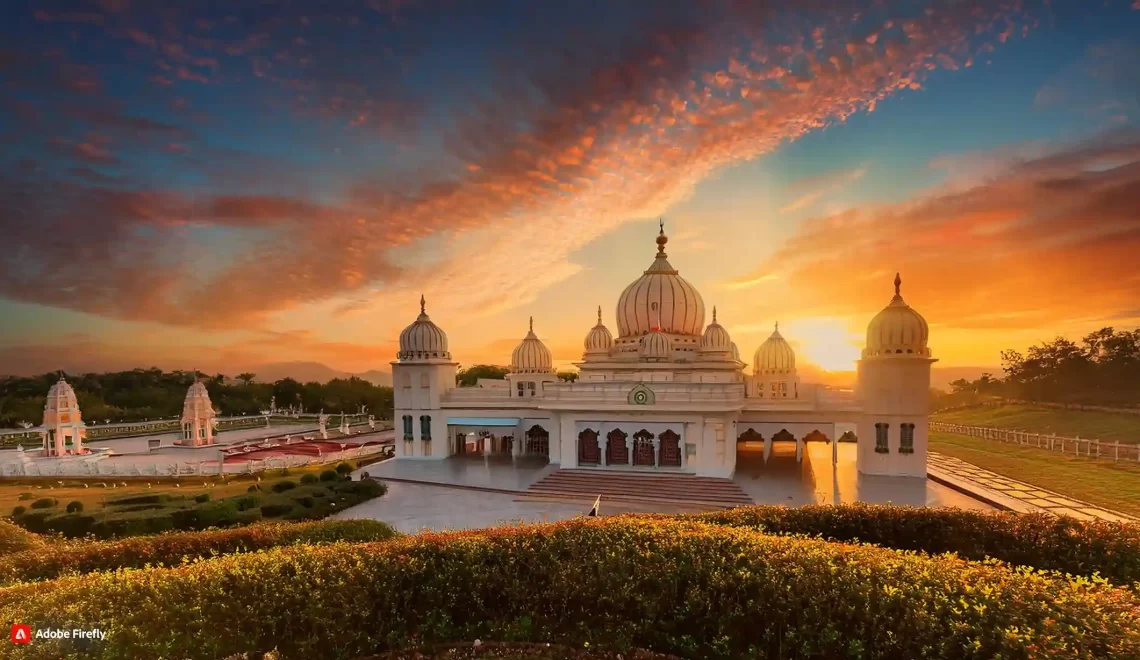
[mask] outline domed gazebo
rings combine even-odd
[[[609,356],[611,350],[614,344],[613,338],[609,330],[604,324],[602,320],[602,310],[600,305],[597,311],[597,323],[588,333],[584,341],[584,346],[585,350],[583,360],[588,360],[604,359]]]
[[[86,426],[82,419],[75,392],[71,385],[61,375],[59,381],[50,388],[46,398],[42,425],[38,428],[43,438],[43,456],[58,457],[88,453],[82,444],[87,434]]]
[[[401,362],[422,361],[434,360],[450,362],[451,355],[448,349],[448,341],[447,336],[441,328],[434,323],[426,313],[426,299],[421,295],[421,311],[416,320],[402,331],[399,337],[399,351],[396,358]]]
[[[216,414],[204,383],[196,380],[188,389],[184,402],[184,406],[181,419],[182,437],[178,444],[195,447],[206,446],[214,444],[214,431],[216,423]]]

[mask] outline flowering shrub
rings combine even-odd
[[[408,537],[384,543],[295,546],[221,557],[176,568],[103,572],[3,588],[0,619],[42,627],[68,627],[78,620],[109,633],[96,649],[100,657],[216,658],[275,649],[286,658],[355,658],[394,647],[461,639],[549,641],[579,647],[643,648],[687,657],[1034,658],[1140,658],[1140,595],[1083,577],[1065,581],[999,565],[816,540],[766,535],[753,530],[680,520],[617,517],[581,519],[556,524]],[[26,658],[75,657],[78,652],[71,641],[39,640],[21,651]]]
[[[344,541],[358,542],[384,540],[396,536],[395,530],[383,523],[369,520],[346,520],[296,523],[272,523],[232,529],[197,532],[178,532],[145,537],[135,537],[114,541],[73,541],[54,540],[49,544],[43,543],[38,537],[7,523],[0,524],[0,548],[4,547],[8,529],[13,528],[28,536],[35,545],[21,547],[12,554],[0,557],[0,585],[53,578],[65,573],[158,565],[178,565],[187,559],[250,551],[295,543],[317,544]]]
[[[831,540],[871,543],[896,549],[922,551],[933,554],[953,552],[965,558],[979,560],[990,557],[1012,564],[1087,576],[1098,573],[1113,583],[1127,585],[1140,581],[1140,524],[1086,521],[1043,514],[1020,514],[1005,512],[984,512],[947,508],[907,507],[855,504],[838,506],[807,506],[795,508],[778,506],[754,506],[681,517],[709,523],[759,529],[776,534],[805,534]]]
[[[43,546],[43,542],[39,537],[8,521],[0,519],[0,556],[16,553]]]

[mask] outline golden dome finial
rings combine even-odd
[[[717,323],[717,310],[715,304],[712,311],[712,321],[713,323]]]
[[[668,239],[664,232],[664,223],[662,217],[659,221],[659,234],[656,240],[658,248],[658,256],[665,256],[664,249]]]
[[[895,296],[899,296],[901,295],[900,291],[901,287],[901,278],[900,273],[896,272],[896,276],[894,280],[895,292]]]
[[[426,306],[426,302],[425,298],[423,294],[421,294],[420,307],[421,305],[421,314],[427,313],[425,311]]]
[[[597,309],[597,319],[598,325],[602,325],[602,308],[600,304]]]

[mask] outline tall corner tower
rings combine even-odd
[[[421,312],[415,321],[400,333],[398,360],[392,363],[394,396],[394,421],[396,433],[396,457],[445,458],[451,451],[447,436],[447,421],[441,410],[441,396],[455,387],[457,364],[451,360],[446,333],[427,316],[425,299],[421,295]]]
[[[890,303],[873,318],[867,328],[866,345],[858,362],[857,394],[864,409],[858,425],[857,447],[858,451],[857,465],[859,473],[875,475],[926,477],[931,366],[935,361],[928,346],[929,328],[924,318],[904,301],[901,295],[901,277],[896,273],[895,294]]]

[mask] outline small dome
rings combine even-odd
[[[671,358],[672,350],[671,342],[668,336],[662,330],[659,326],[655,326],[645,335],[639,340],[639,357],[644,360],[651,361],[666,361]]]
[[[773,334],[755,351],[753,374],[770,373],[788,373],[795,370],[795,353],[787,341],[779,332],[777,323]]]
[[[216,416],[206,386],[200,381],[195,381],[188,389],[184,402],[184,407],[182,416],[183,421],[195,419],[209,419]]]
[[[716,308],[714,306],[712,321],[705,330],[702,338],[700,352],[718,352],[729,353],[732,349],[732,341],[726,329],[717,322]]]
[[[58,415],[62,413],[67,413],[68,420],[76,422],[81,420],[76,393],[70,384],[61,375],[59,381],[50,388],[46,398],[44,410],[44,424],[55,423]]]
[[[448,350],[448,343],[446,333],[431,321],[425,310],[425,299],[421,295],[421,313],[415,321],[401,332],[399,340],[399,352],[396,357],[402,361],[434,359],[441,359],[450,360],[451,356]]]
[[[530,318],[530,328],[528,333],[522,341],[514,350],[512,355],[511,372],[516,373],[549,373],[553,372],[551,352],[535,334],[533,330],[533,317]]]
[[[905,302],[901,296],[901,277],[896,273],[895,283],[895,294],[890,303],[873,318],[867,327],[866,345],[862,353],[863,358],[890,355],[904,355],[929,358],[931,353],[928,347],[929,329],[926,320]]]
[[[732,342],[731,347],[731,355],[733,359],[739,362],[741,358],[739,350],[735,342]]]
[[[620,338],[644,336],[654,326],[660,327],[664,332],[676,335],[700,336],[704,323],[704,303],[698,291],[678,273],[667,260],[665,246],[668,240],[664,233],[662,224],[657,240],[658,250],[655,260],[642,276],[629,285],[619,297],[616,313],[618,330]]]
[[[584,342],[585,349],[587,354],[608,354],[613,345],[613,338],[610,332],[602,322],[601,313],[601,308],[599,305],[597,324],[589,331]]]

